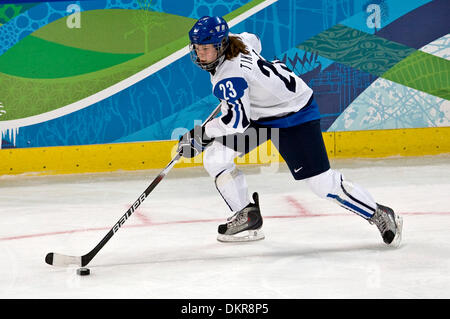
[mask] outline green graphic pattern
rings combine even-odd
[[[298,48],[311,52],[316,52],[321,56],[363,71],[385,78],[398,83],[442,98],[449,99],[450,95],[449,79],[450,75],[450,61],[407,47],[401,44],[339,24],[327,30],[302,43]]]
[[[33,33],[33,35],[42,39],[64,45],[81,49],[110,53],[131,54],[135,54],[149,52],[156,49],[165,43],[169,32],[172,38],[177,38],[183,36],[186,29],[189,29],[193,25],[192,19],[165,13],[142,10],[109,9],[82,12],[80,16],[81,28],[68,28],[66,24],[66,19],[60,19],[41,28]]]
[[[349,66],[375,75],[380,76],[400,61],[415,51],[414,49],[346,26],[338,24],[327,30],[302,43],[298,48],[310,52],[316,52],[321,56]]]
[[[421,51],[417,51],[408,57],[400,62],[391,69],[386,72],[382,77],[387,79],[404,85],[445,99],[450,100],[450,61],[438,57]]]
[[[12,75],[28,78],[55,78],[68,77],[92,72],[107,68],[125,62],[138,56],[141,54],[116,54],[99,52],[79,49],[66,46],[40,39],[32,36],[28,36],[0,57],[0,72]]]
[[[151,65],[186,45],[187,40],[183,38],[180,40],[176,40],[153,52],[136,58],[116,66],[95,72],[72,77],[53,79],[34,79],[18,77],[0,73],[0,87],[6,87],[9,89],[2,93],[2,101],[4,105],[13,106],[8,108],[7,113],[2,116],[2,120],[9,120],[27,117],[56,109],[69,104],[75,102],[111,86],[121,80],[125,79]]]
[[[87,97],[111,86],[120,81],[125,79],[164,58],[187,45],[188,41],[187,33],[195,21],[189,18],[161,13],[151,13],[161,16],[160,20],[165,22],[152,25],[152,34],[162,34],[159,42],[152,38],[152,49],[147,54],[143,54],[125,62],[97,71],[68,77],[48,79],[35,79],[0,73],[0,88],[9,88],[1,91],[1,102],[7,107],[7,111],[0,120],[12,120],[31,116],[54,110]],[[50,72],[43,69],[38,60],[32,59],[36,65],[33,70],[33,75],[39,72]],[[106,16],[112,11],[133,11],[129,10],[114,9],[116,10],[102,10]],[[79,63],[75,63],[75,67],[64,65],[65,70],[75,70]],[[98,30],[89,29],[93,38]],[[111,25],[104,24],[104,28],[109,29]],[[125,23],[117,19],[116,24]],[[142,43],[144,43],[144,33],[142,33]],[[98,45],[108,47],[107,43]],[[45,54],[51,54],[48,50]],[[145,44],[141,47],[145,48]]]
[[[36,3],[25,3],[21,4],[7,4],[1,5],[0,3],[0,26],[5,23],[14,18],[21,13],[36,5]]]

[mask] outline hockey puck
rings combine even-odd
[[[90,274],[90,269],[88,268],[81,268],[77,269],[77,274],[81,276],[91,275]]]

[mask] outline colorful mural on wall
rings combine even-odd
[[[208,74],[189,61],[187,32],[202,15],[221,15],[228,21],[234,34],[245,31],[258,34],[263,44],[262,54],[268,59],[280,59],[314,89],[322,116],[322,131],[333,131],[450,126],[450,23],[448,19],[450,4],[445,0],[323,0],[317,1],[295,0],[97,0],[33,2],[28,0],[10,0],[0,4],[0,126],[1,148],[16,148],[95,144],[176,139],[172,134],[179,127],[191,128],[196,120],[204,119],[219,101],[212,95]]]

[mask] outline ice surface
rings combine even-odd
[[[316,197],[303,182],[294,181],[284,164],[274,167],[239,166],[247,175],[250,192],[259,191],[266,239],[251,243],[221,243],[216,240],[217,226],[231,214],[215,188],[213,181],[202,168],[173,169],[125,224],[90,263],[91,276],[76,276],[76,267],[58,268],[45,264],[44,259],[48,251],[72,255],[83,255],[93,248],[126,211],[160,171],[149,171],[53,176],[0,176],[0,298],[306,298],[450,298],[450,155],[376,159],[334,160],[332,166],[344,173],[346,177],[368,189],[377,201],[393,208],[404,217],[403,241],[400,248],[392,249],[384,244],[376,227],[331,202]]]

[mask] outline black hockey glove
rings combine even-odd
[[[215,139],[213,138],[209,138],[205,133],[205,128],[201,126],[197,125],[191,130],[181,137],[178,144],[178,151],[182,156],[186,158],[190,158],[194,157],[203,152],[206,147]]]

